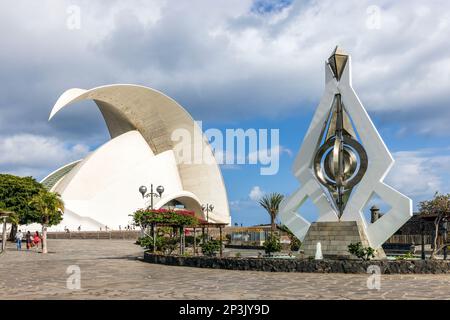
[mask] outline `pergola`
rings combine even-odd
[[[3,223],[2,234],[2,239],[1,252],[3,253],[5,250],[6,246],[6,242],[7,238],[6,231],[7,219],[14,214],[14,212],[2,210],[0,208],[0,221],[1,219]]]
[[[225,223],[214,223],[203,221],[198,224],[194,225],[184,225],[165,223],[159,223],[157,222],[153,223],[153,239],[157,238],[156,237],[156,229],[159,227],[169,227],[176,228],[180,230],[180,254],[185,254],[185,230],[192,229],[194,237],[193,248],[195,256],[197,253],[197,231],[199,228],[202,232],[202,242],[205,242],[206,238],[205,229],[208,230],[207,233],[209,232],[209,228],[219,228],[220,257],[223,255],[223,248],[222,234],[223,228],[228,225]],[[157,251],[154,244],[153,248],[153,252]]]

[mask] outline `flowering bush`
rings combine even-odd
[[[133,214],[133,218],[135,223],[144,227],[157,223],[159,224],[163,224],[181,226],[192,226],[200,224],[205,221],[196,217],[194,211],[182,210],[156,209],[139,209]]]

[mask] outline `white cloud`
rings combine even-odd
[[[142,1],[77,1],[81,14],[81,30],[69,30],[66,25],[68,16],[66,9],[73,1],[13,1],[3,1],[0,5],[0,33],[3,45],[0,54],[4,69],[0,77],[0,107],[2,111],[2,130],[32,130],[40,134],[49,127],[45,122],[50,107],[64,90],[71,87],[89,88],[98,85],[117,82],[139,83],[160,89],[174,97],[199,117],[220,119],[251,118],[257,113],[263,117],[285,116],[304,108],[311,110],[319,101],[323,87],[323,62],[336,44],[340,44],[353,55],[355,87],[368,110],[390,114],[386,121],[399,121],[423,134],[448,134],[445,121],[450,114],[447,107],[450,102],[450,79],[443,70],[450,68],[450,45],[447,39],[450,28],[449,4],[445,0],[424,3],[418,0],[393,2],[386,0],[375,1],[381,10],[380,30],[367,28],[368,8],[374,1],[344,1],[337,6],[334,1],[295,1],[289,6],[270,1],[263,4],[263,8],[272,7],[276,9],[252,10],[255,2],[248,0]],[[62,131],[61,126],[52,130]],[[83,130],[94,130],[88,126]]]
[[[414,151],[405,151],[395,152],[393,155],[396,161],[394,166],[387,178],[386,182],[406,195],[411,197],[417,202],[430,197],[437,191],[444,193],[450,192],[450,184],[449,180],[450,168],[450,155],[448,149],[425,149]]]
[[[40,179],[60,166],[85,157],[89,150],[88,146],[82,144],[78,144],[71,146],[66,145],[54,137],[48,137],[25,134],[19,134],[17,135],[0,137],[0,172],[9,173],[24,176],[30,175]]]
[[[249,198],[254,201],[259,201],[264,194],[264,193],[259,186],[254,186],[251,190],[249,194]]]
[[[253,10],[255,2],[248,0],[198,0],[186,2],[161,0],[145,1],[77,1],[81,11],[81,30],[67,29],[68,8],[74,2],[45,0],[34,2],[17,0],[0,2],[0,35],[2,39],[0,84],[0,133],[7,141],[2,141],[2,170],[31,172],[51,163],[58,165],[82,152],[61,143],[79,144],[80,135],[98,136],[105,131],[100,119],[93,126],[91,108],[74,108],[66,111],[48,125],[47,119],[50,108],[63,91],[71,87],[88,88],[109,83],[139,83],[160,89],[174,97],[198,118],[233,119],[286,116],[303,108],[311,110],[317,105],[323,91],[324,61],[335,45],[340,43],[353,57],[354,85],[367,109],[386,116],[383,121],[396,123],[405,132],[413,131],[424,135],[449,134],[448,127],[450,96],[450,78],[445,70],[450,68],[450,45],[448,38],[450,27],[449,3],[443,0],[424,3],[418,0],[393,2],[386,0],[375,1],[381,10],[380,29],[367,29],[368,9],[374,1],[344,1],[337,6],[334,1],[296,1],[280,8],[272,1],[266,2],[278,9],[273,11]],[[417,195],[433,192],[435,188],[446,189],[446,182],[435,168],[449,159],[419,152],[415,154],[397,153],[397,166],[390,177],[406,193]],[[24,145],[50,145],[47,158],[38,149],[34,160],[28,162],[26,154],[35,150],[23,151],[17,142],[24,131],[33,135],[32,142],[21,140]],[[58,136],[60,140],[37,141],[33,138],[47,136]],[[10,159],[14,152],[18,159]]]

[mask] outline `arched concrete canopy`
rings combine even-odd
[[[171,138],[172,133],[178,129],[183,129],[190,134],[191,140],[186,139],[176,143],[178,148],[191,150],[192,156],[196,151],[194,147],[196,141],[201,147],[203,161],[187,163],[183,159],[182,155],[175,153],[180,176],[183,185],[183,189],[191,192],[196,195],[202,204],[210,203],[214,205],[215,209],[210,215],[211,222],[217,222],[230,223],[230,216],[227,195],[222,176],[209,144],[198,125],[186,110],[171,98],[156,90],[143,86],[122,84],[98,87],[90,90],[74,88],[69,90],[62,94],[51,111],[49,121],[59,111],[70,104],[84,100],[94,100],[103,115],[111,137],[114,138],[128,131],[137,130],[141,133],[155,155],[168,150],[173,150],[175,145]]]
[[[154,206],[155,209],[159,209],[165,206],[165,205],[173,200],[177,200],[179,202],[184,205],[187,210],[195,211],[196,216],[206,220],[205,214],[202,211],[200,200],[191,192],[184,191],[182,192],[178,192],[174,194],[164,195]]]

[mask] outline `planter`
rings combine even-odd
[[[144,262],[176,266],[186,266],[191,267],[236,270],[264,271],[273,272],[296,272],[319,273],[335,273],[366,274],[369,266],[379,266],[381,274],[450,274],[450,261],[436,260],[402,260],[398,261],[384,260],[360,261],[362,260],[311,260],[305,259],[261,258],[242,258],[230,257],[224,258],[216,257],[194,256],[182,256],[153,254],[149,252],[145,252],[144,257]]]

